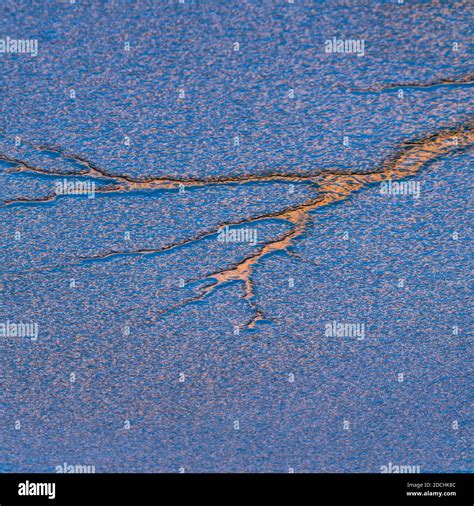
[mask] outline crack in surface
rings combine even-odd
[[[234,266],[209,275],[206,279],[214,279],[213,283],[205,288],[197,300],[202,300],[220,286],[235,281],[242,281],[244,288],[244,298],[250,301],[254,296],[254,289],[251,276],[254,267],[264,257],[276,251],[287,251],[297,237],[303,235],[312,219],[310,213],[318,208],[341,201],[345,200],[353,193],[367,186],[390,180],[398,180],[415,175],[427,164],[451,152],[474,145],[474,127],[471,123],[454,130],[445,130],[428,136],[423,139],[406,143],[399,154],[384,163],[380,169],[368,174],[348,175],[328,174],[321,178],[319,186],[322,193],[311,202],[302,204],[295,209],[284,211],[277,218],[286,219],[294,225],[293,229],[282,236],[265,244],[255,253],[246,258]],[[251,300],[250,304],[254,312],[254,317],[247,326],[252,329],[258,321],[264,318],[263,312]]]
[[[447,78],[433,81],[426,83],[397,83],[386,85],[382,84],[364,88],[354,88],[349,91],[355,92],[381,92],[401,89],[410,88],[418,88],[423,89],[436,87],[453,85],[458,86],[469,86],[474,84],[474,75],[469,75],[458,79],[451,79]]]
[[[253,269],[261,259],[277,251],[289,252],[289,248],[294,244],[294,240],[304,233],[313,219],[311,213],[321,207],[346,200],[352,194],[363,188],[389,180],[398,180],[416,175],[423,167],[435,160],[452,152],[472,147],[474,143],[474,122],[470,122],[453,129],[442,130],[430,135],[403,143],[398,153],[383,163],[375,171],[361,172],[334,172],[322,171],[307,175],[282,174],[254,175],[201,179],[192,179],[148,178],[142,181],[124,176],[112,176],[80,158],[89,170],[82,174],[69,174],[76,176],[102,177],[119,181],[120,190],[114,184],[111,188],[118,191],[127,191],[131,189],[156,187],[169,188],[181,184],[194,187],[218,184],[242,184],[267,181],[308,182],[313,183],[318,190],[315,197],[280,211],[222,224],[211,230],[203,232],[194,237],[156,249],[145,249],[129,252],[109,252],[91,257],[81,259],[82,261],[112,258],[119,255],[146,255],[164,252],[192,243],[214,234],[224,226],[236,226],[272,218],[284,220],[294,225],[285,233],[261,246],[258,250],[234,265],[199,278],[198,281],[213,280],[210,284],[204,287],[199,294],[159,313],[162,316],[194,302],[201,301],[221,286],[236,281],[242,283],[244,295],[253,312],[253,317],[245,326],[251,330],[260,321],[265,319],[264,312],[252,300],[255,296],[252,275]],[[53,174],[18,161],[19,165],[9,172],[25,171]],[[13,161],[4,157],[0,157],[4,161]]]
[[[112,174],[92,163],[79,155],[68,154],[62,149],[43,146],[32,146],[39,151],[49,152],[62,156],[64,160],[71,160],[84,166],[84,170],[80,172],[55,172],[29,164],[18,158],[0,155],[0,160],[9,163],[16,165],[3,170],[8,174],[22,173],[43,175],[62,178],[80,178],[87,177],[106,181],[111,184],[94,189],[96,194],[122,193],[140,190],[172,190],[182,188],[190,188],[226,185],[242,185],[254,183],[274,182],[318,184],[318,178],[327,174],[338,175],[369,175],[374,171],[336,171],[322,170],[306,174],[290,174],[279,171],[275,171],[265,174],[245,174],[229,177],[188,178],[150,177],[135,178],[128,175]],[[68,197],[72,195],[51,193],[45,196],[28,198],[24,197],[15,198],[3,201],[3,207],[15,204],[41,204],[55,201],[59,196]]]

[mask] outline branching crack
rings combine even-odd
[[[398,153],[372,172],[319,172],[307,175],[283,174],[275,173],[264,175],[254,175],[201,179],[146,178],[141,180],[125,176],[112,175],[77,156],[67,155],[71,159],[84,165],[86,169],[81,175],[102,178],[116,181],[109,191],[129,191],[133,189],[156,188],[174,188],[180,185],[195,187],[219,184],[244,184],[252,182],[273,182],[277,181],[296,182],[309,182],[315,185],[315,196],[298,205],[290,206],[283,210],[222,224],[211,230],[205,231],[190,239],[186,239],[157,249],[145,249],[129,252],[120,252],[114,251],[83,259],[83,261],[112,258],[119,255],[146,255],[170,251],[181,246],[195,242],[214,234],[222,227],[228,225],[236,226],[272,218],[288,221],[292,225],[291,229],[278,237],[265,243],[254,252],[234,265],[204,276],[197,281],[212,281],[197,294],[158,314],[161,316],[192,303],[203,300],[220,287],[235,281],[242,283],[244,294],[244,299],[248,301],[254,315],[245,326],[251,329],[260,321],[265,319],[264,311],[253,301],[255,296],[252,275],[255,266],[265,257],[277,251],[287,252],[298,258],[296,253],[289,251],[295,240],[305,232],[312,221],[312,212],[322,207],[346,200],[354,193],[366,187],[389,180],[394,181],[414,176],[425,166],[435,160],[456,151],[473,148],[474,142],[474,124],[472,121],[453,129],[442,130],[431,135],[404,143]],[[47,173],[41,169],[32,167],[18,160],[18,166],[13,169],[6,169],[10,172],[19,171]],[[6,161],[14,161],[5,157],[0,158]],[[63,151],[55,150],[60,155]]]

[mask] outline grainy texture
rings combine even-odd
[[[91,466],[97,472],[381,472],[387,466],[409,466],[413,472],[470,471],[469,443],[472,427],[468,406],[469,313],[471,258],[469,250],[472,218],[470,174],[474,147],[472,46],[474,5],[471,1],[302,1],[226,2],[185,0],[169,2],[6,2],[1,6],[0,29],[0,69],[2,77],[0,131],[0,344],[1,352],[0,471],[56,472],[59,466]],[[16,51],[10,40],[37,40],[37,54]]]

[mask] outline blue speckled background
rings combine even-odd
[[[100,193],[93,198],[66,195],[49,202],[20,202],[50,194],[53,182],[84,168],[55,150],[79,156],[113,175],[209,179],[276,173],[307,174],[320,171],[361,172],[374,170],[395,154],[403,143],[471,120],[473,110],[473,32],[474,4],[469,1],[305,1],[223,2],[212,1],[48,1],[3,2],[0,8],[0,37],[38,38],[39,55],[0,54],[0,266],[0,321],[39,323],[39,339],[1,337],[0,471],[7,472],[51,472],[64,463],[94,465],[96,472],[363,472],[376,472],[389,463],[421,467],[421,472],[465,472],[472,469],[469,361],[471,280],[472,150],[436,159],[414,177],[421,186],[421,197],[381,195],[376,187],[363,189],[342,202],[314,210],[312,223],[290,248],[261,258],[252,273],[254,303],[266,316],[251,329],[245,326],[254,313],[239,282],[225,283],[201,300],[187,304],[205,284],[210,274],[234,265],[292,227],[286,220],[268,218],[256,223],[259,244],[219,244],[213,234],[161,253],[139,254],[191,239],[217,226],[297,206],[313,195],[312,184],[276,181],[194,187]],[[324,40],[332,37],[365,39],[365,56],[324,53]],[[366,339],[324,336],[325,323],[335,321],[365,323]],[[41,168],[42,173],[9,171],[18,162]]]

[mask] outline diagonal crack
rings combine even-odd
[[[251,299],[254,297],[253,282],[251,277],[253,269],[262,258],[276,251],[287,251],[297,237],[301,236],[306,230],[311,221],[311,212],[321,207],[345,200],[353,193],[365,187],[389,180],[398,180],[414,176],[426,165],[437,159],[455,151],[474,147],[474,127],[473,122],[453,130],[445,130],[418,140],[409,142],[404,145],[399,154],[384,163],[380,169],[371,173],[352,175],[328,174],[321,178],[319,184],[320,195],[316,197],[311,201],[302,204],[293,209],[284,211],[275,217],[288,220],[294,225],[291,230],[278,238],[265,244],[255,253],[249,256],[234,266],[208,275],[205,279],[214,279],[213,283],[204,288],[202,292],[193,300],[202,300],[219,287],[234,281],[241,281],[244,286],[244,298],[248,300],[254,312],[254,316],[246,327],[253,328],[258,321],[264,318],[263,311],[256,306]],[[189,302],[184,302],[181,307],[185,306]]]

